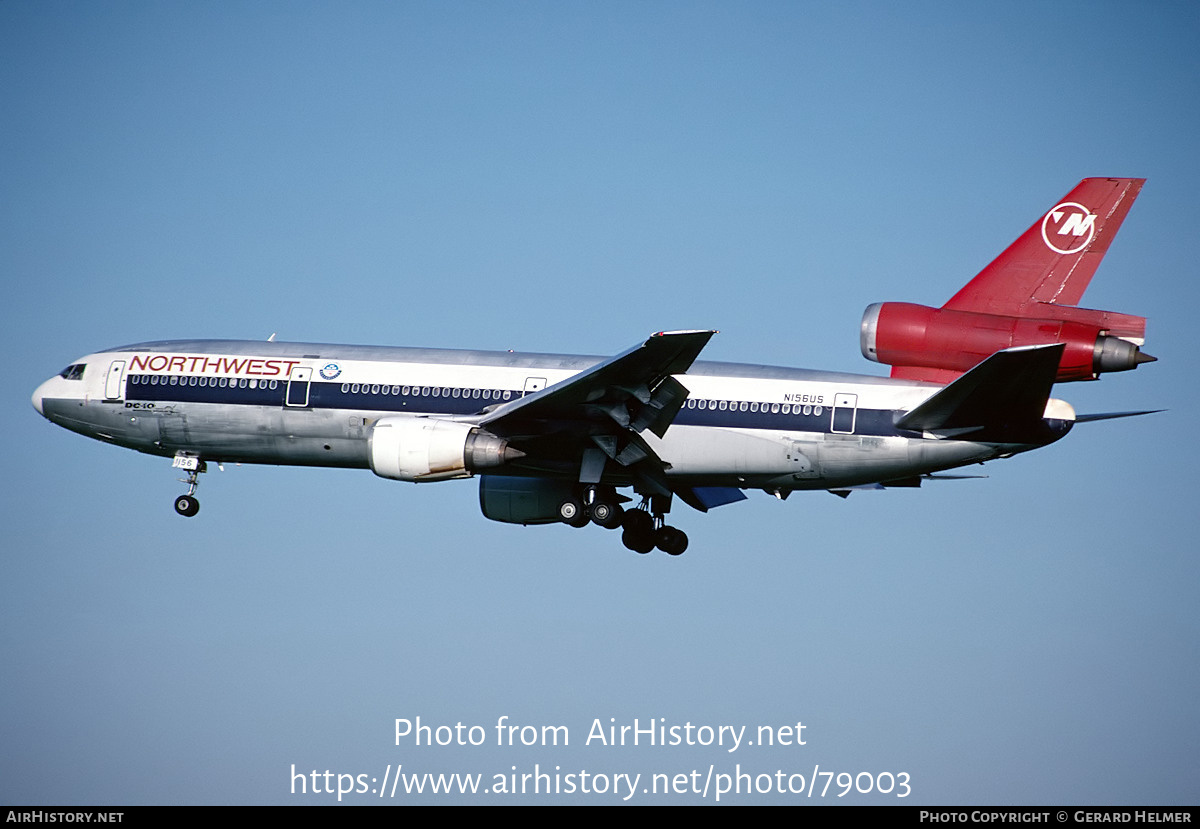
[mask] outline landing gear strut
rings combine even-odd
[[[176,454],[173,463],[173,467],[183,469],[188,473],[187,477],[179,480],[189,486],[187,493],[176,498],[174,503],[174,507],[177,513],[185,517],[192,517],[198,513],[200,506],[198,499],[194,497],[198,484],[198,475],[206,471],[206,463],[198,457],[181,454]]]

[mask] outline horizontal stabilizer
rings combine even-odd
[[[1151,414],[1161,412],[1166,410],[1145,410],[1143,411],[1136,411],[1105,413],[1098,413],[1077,415],[1075,419],[1077,423],[1098,421]]]
[[[1064,344],[1053,344],[1010,348],[996,353],[901,417],[895,425],[901,429],[983,439],[1011,434],[1041,424]]]
[[[847,498],[852,491],[865,490],[882,490],[894,488],[919,488],[925,480],[954,480],[987,478],[987,475],[923,474],[907,478],[890,480],[881,482],[843,487],[827,490],[832,494],[842,498]]]

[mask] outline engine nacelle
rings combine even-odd
[[[373,426],[369,440],[371,469],[380,477],[417,482],[437,481],[471,476],[476,470],[498,467],[525,454],[508,446],[508,441],[469,424],[446,420],[409,416],[383,417]]]
[[[527,525],[536,524],[556,523],[562,520],[558,510],[560,504],[575,494],[575,485],[572,481],[538,478],[515,477],[486,474],[480,476],[480,507],[485,517],[494,521]]]
[[[1066,345],[1055,381],[1093,380],[1101,373],[1130,370],[1155,358],[1141,352],[1135,342],[1113,335],[1109,321],[1122,324],[1132,335],[1144,333],[1144,318],[1069,307],[1046,306],[1048,316],[1043,318],[1020,317],[925,307],[908,303],[887,302],[869,305],[862,318],[861,349],[865,358],[894,366],[916,367],[965,372],[998,351],[1015,346],[1062,343]],[[1049,316],[1057,311],[1059,318]]]

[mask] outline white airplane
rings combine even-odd
[[[1069,403],[1049,397],[1053,383],[1089,379],[1155,359],[1143,353],[1144,318],[1075,307],[1141,187],[1143,179],[1085,179],[940,309],[900,303],[874,304],[863,315],[861,338],[864,357],[893,366],[890,378],[695,360],[715,331],[665,331],[614,357],[226,340],[186,340],[140,343],[88,354],[37,387],[32,405],[51,422],[98,440],[168,458],[187,473],[188,492],[174,500],[178,514],[195,516],[198,476],[210,461],[366,468],[385,478],[419,483],[479,476],[481,511],[490,520],[522,524],[553,523],[621,528],[624,546],[643,554],[656,547],[675,556],[687,549],[687,536],[664,521],[675,497],[700,511],[745,499],[744,489],[761,489],[782,499],[795,490],[826,490],[845,497],[852,489],[918,485],[938,472],[1033,450],[1062,438],[1076,422],[1144,412],[1076,416]]]

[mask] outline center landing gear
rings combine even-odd
[[[198,475],[206,471],[206,463],[197,457],[179,454],[174,457],[173,467],[186,470],[188,474],[185,479],[178,480],[189,485],[188,493],[175,498],[174,507],[177,513],[186,517],[191,517],[197,514],[200,507],[198,499],[193,496],[198,486]]]

